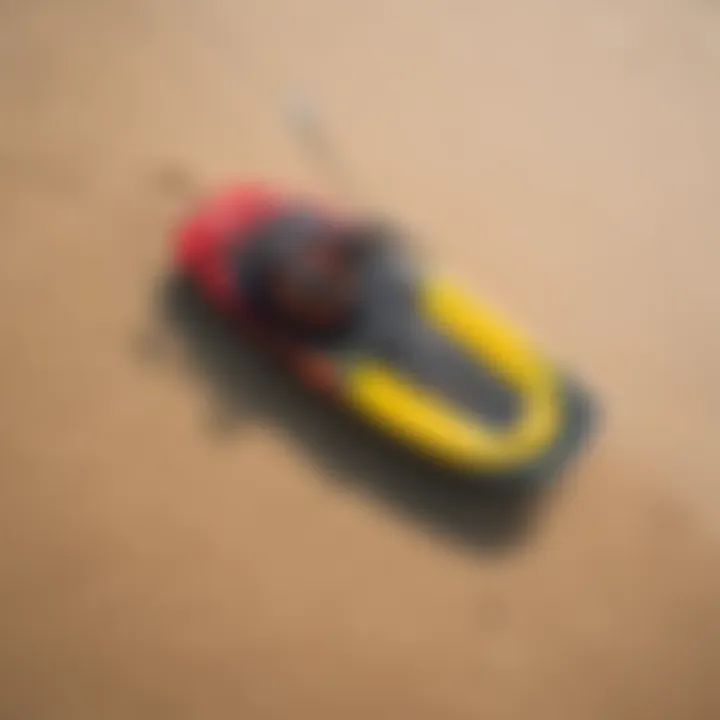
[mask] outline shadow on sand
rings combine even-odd
[[[173,338],[181,341],[192,367],[203,378],[217,421],[210,430],[218,433],[232,431],[246,422],[280,424],[286,427],[292,440],[301,444],[325,477],[353,492],[376,499],[387,509],[415,522],[424,531],[433,532],[470,548],[492,550],[509,549],[528,537],[537,517],[542,493],[530,490],[500,492],[483,485],[464,482],[407,454],[338,408],[328,407],[288,376],[261,350],[251,345],[202,303],[188,283],[181,278],[171,277],[160,280],[155,297],[156,308],[163,331],[169,330]]]

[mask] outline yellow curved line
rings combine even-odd
[[[521,396],[522,408],[517,422],[503,431],[481,425],[476,418],[459,410],[443,398],[403,378],[390,367],[376,360],[360,359],[348,370],[346,390],[348,400],[356,410],[383,429],[428,455],[455,466],[506,469],[523,464],[542,452],[557,435],[561,419],[554,373],[531,348],[529,343],[500,318],[479,305],[450,282],[431,278],[421,290],[422,312],[436,327],[511,385]]]

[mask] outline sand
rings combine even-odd
[[[368,719],[413,720],[709,720],[720,716],[720,447],[720,301],[718,296],[720,147],[720,17],[716,4],[675,0],[380,1],[280,0],[1,0],[0,7],[0,715],[3,720]],[[405,225],[424,251],[515,317],[549,350],[580,373],[603,400],[604,421],[594,443],[527,523],[501,520],[468,496],[433,487],[315,408],[258,356],[230,341],[212,322],[156,301],[168,266],[169,230],[197,194],[248,176],[365,203]],[[346,175],[336,179],[307,152],[285,123],[283,105],[298,93],[315,105]]]

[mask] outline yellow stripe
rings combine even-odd
[[[521,396],[522,408],[518,421],[508,429],[498,430],[479,424],[477,419],[461,412],[443,398],[401,377],[390,367],[374,360],[363,359],[350,369],[347,379],[347,399],[358,411],[383,429],[427,454],[454,465],[469,467],[510,468],[528,461],[541,452],[556,436],[560,422],[555,378],[547,364],[532,351],[529,344],[501,319],[478,305],[450,282],[432,279],[422,288],[422,311],[436,327],[511,385]]]

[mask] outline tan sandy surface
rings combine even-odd
[[[0,719],[5,720],[304,720],[709,720],[720,717],[720,299],[717,277],[720,258],[720,10],[701,0],[303,0],[0,0]],[[332,184],[293,137],[281,116],[282,102],[297,89],[313,98],[365,197],[416,231],[418,244],[522,321],[546,346],[576,367],[601,395],[608,416],[598,440],[519,541],[491,542],[484,509],[400,472],[311,406],[257,359],[159,313],[152,294],[167,262],[167,231],[186,196],[239,174],[330,192]]]

